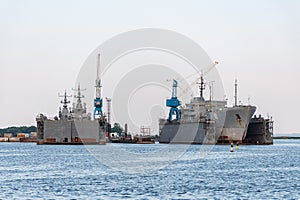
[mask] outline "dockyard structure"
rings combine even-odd
[[[63,95],[64,99],[60,102],[64,105],[61,109],[60,107],[58,117],[54,117],[54,119],[48,119],[44,114],[39,114],[36,119],[37,121],[37,136],[40,144],[105,144],[105,128],[106,122],[105,115],[97,119],[91,119],[91,114],[87,113],[86,104],[82,102],[82,98],[85,96],[80,93],[84,90],[78,85],[75,96],[76,102],[74,102],[72,108],[68,108],[69,103],[68,98],[69,97],[66,93]]]
[[[107,127],[106,117],[102,111],[101,81],[100,74],[100,54],[98,54],[97,61],[96,88],[96,97],[94,100],[94,113],[93,118],[91,113],[87,113],[86,103],[81,102],[84,97],[81,92],[87,89],[81,89],[79,83],[77,89],[73,89],[75,92],[74,99],[76,99],[71,108],[67,108],[70,102],[67,97],[73,97],[65,92],[64,95],[58,95],[64,98],[61,102],[63,104],[62,108],[59,108],[59,112],[58,117],[54,117],[54,119],[48,119],[44,114],[39,114],[36,119],[37,123],[37,137],[40,141],[37,143],[50,144],[106,144],[106,125]]]
[[[72,120],[62,121],[48,120],[48,119],[44,121],[44,137],[43,142],[48,143],[57,143],[55,142],[64,143],[100,143],[99,125],[98,121],[84,120],[80,121]]]
[[[270,118],[265,118],[260,115],[257,117],[255,114],[253,118],[252,118],[248,127],[247,134],[243,143],[248,144],[273,144],[273,123],[272,117]]]

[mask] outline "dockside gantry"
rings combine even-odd
[[[169,113],[168,121],[171,122],[173,114],[176,114],[176,120],[179,121],[180,119],[180,110],[178,108],[181,104],[177,97],[177,90],[178,84],[177,80],[174,79],[173,81],[172,92],[172,96],[171,98],[166,100],[166,105],[167,107],[171,107]]]

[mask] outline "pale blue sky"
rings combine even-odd
[[[13,125],[28,125],[35,124],[35,117],[38,112],[43,112],[50,116],[56,115],[59,102],[56,94],[74,86],[76,77],[84,61],[96,47],[109,38],[122,32],[145,27],[169,29],[180,33],[189,37],[201,45],[211,58],[220,62],[218,69],[223,80],[226,93],[229,99],[229,104],[233,103],[233,87],[234,77],[238,78],[240,85],[239,95],[242,102],[247,103],[247,97],[251,96],[251,103],[258,106],[257,112],[266,115],[270,113],[275,119],[275,132],[300,132],[298,112],[300,113],[299,103],[300,95],[300,47],[300,1],[251,0],[219,1],[147,1],[143,0],[111,1],[41,1],[1,0],[0,5],[0,84],[1,98],[0,127],[5,127]]]

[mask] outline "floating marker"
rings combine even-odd
[[[234,152],[233,143],[231,143],[230,152]]]

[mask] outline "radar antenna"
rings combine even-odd
[[[200,100],[205,101],[204,97],[203,96],[203,92],[205,88],[206,83],[205,85],[203,75],[201,75],[200,80],[200,82],[196,83],[199,85],[200,95]]]
[[[58,97],[64,97],[63,101],[62,99],[61,102],[63,104],[63,108],[67,108],[68,105],[66,105],[70,103],[70,100],[69,102],[67,98],[70,97],[72,97],[72,95],[67,95],[66,91],[65,90],[64,95],[61,95],[59,92]]]
[[[205,70],[201,73],[201,75],[202,77],[207,75],[211,70],[215,68],[215,66],[219,64],[219,63],[220,62],[216,61],[214,62],[207,67],[203,69]],[[191,88],[189,87],[185,88],[184,88],[179,96],[180,97],[184,96],[186,94],[190,91],[189,89]],[[199,76],[193,80],[189,85],[192,86],[196,85],[199,81]],[[192,74],[192,76],[197,75],[199,74],[197,72],[196,74]],[[186,79],[190,77],[189,75],[187,78],[186,76]]]
[[[61,102],[63,104],[63,108],[62,111],[60,107],[59,109],[59,117],[61,120],[65,120],[69,118],[70,114],[70,112],[68,108],[68,104],[71,102],[66,98],[71,97],[73,96],[71,95],[67,95],[66,91],[65,90],[64,95],[62,95],[58,94],[58,97],[64,97],[63,101],[62,99]]]

